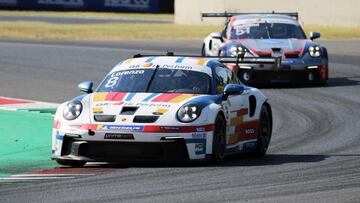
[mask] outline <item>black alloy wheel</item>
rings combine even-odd
[[[271,137],[271,133],[272,129],[270,117],[268,108],[264,105],[263,105],[261,109],[259,127],[259,129],[257,137],[257,144],[255,152],[255,155],[258,157],[262,157],[265,155],[270,143]]]
[[[219,164],[223,161],[225,152],[226,142],[226,126],[224,118],[220,115],[218,115],[215,122],[215,126],[213,138],[212,157],[212,159],[213,163],[218,164]]]

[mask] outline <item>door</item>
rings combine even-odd
[[[224,110],[227,124],[227,136],[226,140],[227,146],[232,147],[230,146],[235,145],[241,141],[243,136],[242,137],[243,131],[242,127],[244,123],[244,116],[248,115],[249,109],[248,111],[249,106],[248,97],[247,91],[245,89],[244,93],[237,95],[232,95],[228,96],[227,100],[222,101],[222,106]],[[216,84],[217,82],[216,89],[218,94],[222,94],[226,85],[229,84],[238,84],[239,80],[237,79],[236,75],[227,68],[225,67],[219,66],[215,68],[216,72]]]

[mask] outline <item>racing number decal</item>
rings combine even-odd
[[[119,77],[111,77],[107,82],[105,86],[107,88],[112,88],[116,85],[118,80],[119,80]]]

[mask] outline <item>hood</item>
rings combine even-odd
[[[245,48],[249,49],[252,53],[257,55],[259,56],[266,55],[264,56],[272,55],[273,51],[277,49],[281,49],[281,52],[285,54],[296,54],[300,55],[304,49],[304,48],[306,44],[309,40],[303,39],[241,39],[243,40],[239,40],[233,41],[227,45],[229,50],[230,46],[231,46],[239,44],[243,45]]]
[[[87,96],[89,100],[88,107],[90,119],[91,123],[112,123],[123,124],[146,123],[158,123],[159,121],[169,119],[169,115],[173,117],[182,105],[191,100],[201,97],[201,95],[186,94],[180,93],[142,93],[106,92],[100,92],[98,93],[94,93]]]

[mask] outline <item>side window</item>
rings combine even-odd
[[[234,78],[232,72],[228,69],[224,67],[218,66],[215,68],[216,76],[216,89],[218,94],[223,93],[224,89],[227,84],[234,84],[235,82],[233,78]]]

